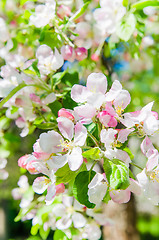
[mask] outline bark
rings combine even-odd
[[[140,238],[136,228],[136,215],[135,200],[133,195],[128,203],[124,204],[118,204],[111,201],[106,205],[104,211],[105,211],[107,216],[114,221],[114,225],[112,226],[104,226],[103,231],[103,239],[106,240],[139,240]]]

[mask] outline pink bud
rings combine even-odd
[[[24,128],[26,124],[24,119],[21,117],[19,117],[15,122],[18,127],[20,128]]]
[[[98,114],[97,116],[102,124],[106,127],[116,127],[117,125],[117,120],[113,117],[115,116],[111,116],[108,112],[104,110],[105,111],[103,111],[99,113]]]
[[[40,99],[40,97],[33,93],[32,92],[29,96],[32,101],[39,103],[41,102]]]
[[[57,195],[64,192],[65,191],[65,187],[63,183],[56,185],[56,195]]]
[[[99,54],[98,56],[95,52],[93,55],[92,53],[91,60],[92,60],[96,62],[100,61],[99,60]]]
[[[59,110],[58,113],[58,117],[64,117],[70,119],[72,122],[74,120],[74,116],[67,110],[64,108],[63,108]]]
[[[67,17],[70,16],[71,12],[71,9],[67,6],[63,5],[60,5],[57,10],[57,16],[61,18],[62,20],[66,15]]]
[[[27,155],[29,154],[25,155],[20,158],[19,158],[18,162],[18,166],[23,168],[26,169],[27,162],[29,155]]]
[[[87,49],[86,49],[83,47],[75,49],[76,60],[81,61],[85,59],[86,58],[87,58],[88,53]]]
[[[61,51],[62,57],[63,55],[64,60],[69,60],[67,61],[73,62],[75,60],[75,56],[74,49],[72,47],[68,45],[64,45],[63,47],[62,45]]]
[[[31,162],[30,160],[26,166],[27,171],[28,170],[30,174],[34,174],[38,173],[38,172],[32,164],[32,163],[36,162],[33,160]]]

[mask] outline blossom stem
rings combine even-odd
[[[141,170],[143,170],[143,168],[142,168],[136,164],[132,162],[130,162],[130,164],[140,169]]]
[[[89,136],[93,141],[96,145],[98,148],[99,146],[97,139],[88,131],[89,132],[87,132]]]
[[[89,171],[89,181],[90,183],[91,173],[92,171],[96,163],[96,162],[95,160],[91,167]]]

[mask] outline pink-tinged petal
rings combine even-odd
[[[109,127],[116,127],[117,125],[117,120],[113,117],[112,116],[108,124]]]
[[[130,184],[128,188],[130,191],[137,195],[140,195],[142,191],[141,186],[142,185],[138,184],[140,183],[135,180],[130,178]]]
[[[138,121],[140,122],[144,121],[147,117],[147,116],[151,115],[151,110],[154,102],[151,102],[149,103],[141,109],[141,110],[138,116]]]
[[[127,138],[129,134],[135,130],[134,128],[130,129],[121,129],[118,134],[118,139],[117,140],[122,143],[123,143],[128,140],[127,139]]]
[[[82,151],[80,147],[75,147],[75,149],[74,147],[72,151],[69,155],[68,158],[68,162],[69,166],[72,171],[76,171],[81,165],[83,162]]]
[[[24,128],[26,126],[26,122],[22,117],[18,117],[20,118],[17,118],[15,122],[18,127],[20,128]]]
[[[107,102],[105,106],[105,111],[110,115],[114,117],[118,117],[118,115],[112,106],[112,103],[111,102]]]
[[[149,181],[147,175],[146,174],[146,170],[144,167],[143,171],[136,175],[136,177],[140,185],[143,186],[148,185]]]
[[[106,127],[116,127],[117,125],[117,120],[113,117],[106,111],[101,111],[103,112],[100,112],[97,116],[102,124]]]
[[[111,190],[110,192],[110,196],[113,201],[120,204],[123,203],[127,203],[130,199],[131,194],[130,190],[126,189],[127,190]]]
[[[61,152],[62,150],[61,146],[61,142],[63,142],[63,139],[60,134],[56,132],[53,130],[51,131],[46,132],[48,133],[42,133],[40,136],[39,144],[41,149],[42,149],[42,151],[46,153],[51,153],[49,154],[54,153]]]
[[[114,222],[112,221],[114,220],[112,220],[108,218],[107,218],[106,214],[99,213],[95,213],[93,216],[97,223],[102,226],[112,226]]]
[[[103,94],[105,94],[105,93],[107,89],[107,80],[106,76],[102,73],[92,73],[88,76],[87,81],[87,89],[92,92],[94,93],[98,93],[99,92]]]
[[[88,96],[92,95],[93,94],[89,91],[88,91],[86,87],[79,85],[76,84],[72,87],[71,92],[71,97],[75,102],[79,102],[83,103],[87,101]]]
[[[60,184],[59,184],[55,186],[56,190],[56,195],[63,193],[64,193],[65,189],[65,185],[62,183]]]
[[[146,155],[148,158],[148,162],[147,160],[146,167],[147,171],[150,171],[154,169],[158,164],[159,155],[157,149],[149,149]]]
[[[87,101],[87,103],[91,105],[95,108],[99,109],[105,101],[105,95],[99,92],[95,93],[92,93],[92,95],[88,96]]]
[[[120,108],[125,109],[129,103],[130,103],[131,99],[129,92],[126,90],[121,90],[121,91],[115,98],[113,103],[115,107],[116,108],[122,107]]]
[[[68,159],[68,154],[63,155],[53,156],[48,160],[47,159],[47,163],[51,169],[56,169],[56,170],[62,167],[67,163]]]
[[[58,119],[57,117],[58,127],[60,131],[64,137],[70,140],[73,138],[74,128],[74,124],[70,119],[63,117],[58,117]]]
[[[114,149],[115,155],[114,157],[122,161],[128,166],[130,165],[128,164],[132,161],[131,160],[129,156],[128,153],[120,149],[115,149],[117,148]]]
[[[26,168],[29,172],[31,174],[35,174],[39,173],[35,168],[33,164],[35,161],[33,160],[31,161],[30,161],[27,163]]]
[[[34,102],[41,103],[40,97],[33,93],[32,92],[29,96],[32,101]]]
[[[75,53],[73,48],[68,45],[64,45],[63,47],[62,45],[61,51],[62,57],[63,55],[64,60],[69,60],[67,61],[73,62],[75,59]]]
[[[111,88],[109,92],[107,93],[106,94],[106,101],[110,102],[114,100],[118,95],[122,89],[122,86],[118,80],[115,80],[113,83]]]
[[[85,143],[87,136],[87,131],[86,127],[84,127],[79,121],[75,126],[75,132],[74,141],[75,145],[79,146],[83,146]]]
[[[94,117],[96,114],[96,109],[91,105],[87,103],[85,104],[74,108],[75,113],[79,115],[79,117],[85,118],[89,119]]]
[[[150,149],[154,149],[153,145],[151,141],[148,137],[147,135],[143,141],[142,140],[141,147],[141,151],[142,151],[145,156],[146,154],[146,152]]]
[[[72,216],[72,218],[73,224],[75,228],[81,228],[85,226],[86,222],[87,222],[85,217],[80,213],[76,212],[74,212]]]
[[[45,160],[49,158],[50,156],[50,154],[43,152],[33,152],[34,157],[39,160]]]
[[[111,128],[107,130],[105,129],[101,130],[100,136],[101,142],[105,144],[105,147],[109,147],[111,144],[112,143],[113,143],[115,139],[115,135],[118,133],[117,130],[115,130]]]
[[[70,214],[63,216],[61,219],[56,222],[56,228],[62,230],[67,229],[71,226],[72,222],[72,219],[70,218]]]
[[[158,113],[154,111],[152,111],[152,115],[156,118],[157,121],[158,119]]]
[[[71,112],[71,111],[64,108],[63,108],[59,110],[58,113],[58,117],[64,117],[69,119],[70,120],[74,121],[75,118]]]
[[[88,52],[86,48],[83,47],[75,49],[75,52],[76,60],[81,61],[85,59],[86,57],[87,59]]]
[[[48,187],[48,185],[50,181],[48,178],[44,177],[39,177],[35,179],[33,183],[33,187],[32,185],[34,192],[35,192],[39,194],[42,194]]]
[[[56,194],[56,189],[55,184],[52,184],[48,186],[46,198],[45,199],[46,205],[50,205],[53,201]]]
[[[32,155],[28,154],[26,155],[25,155],[19,158],[18,162],[18,166],[23,168],[26,169],[26,164],[27,166],[28,158]]]

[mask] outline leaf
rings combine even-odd
[[[47,105],[51,110],[53,114],[57,117],[58,117],[58,111],[62,108],[62,104],[57,100],[55,101],[54,102]]]
[[[107,179],[109,183],[111,188],[116,190],[119,189],[126,189],[129,185],[129,169],[124,162],[121,161],[117,159],[110,160],[106,159],[104,159],[104,163],[103,166],[106,176]]]
[[[38,77],[40,77],[40,75],[41,77],[40,72],[37,66],[38,62],[38,60],[35,61],[31,64],[33,65],[31,65]]]
[[[67,72],[63,71],[65,72],[59,72],[53,75],[51,79],[51,88],[55,87],[57,85],[61,82],[61,80],[65,74]]]
[[[107,191],[103,199],[103,202],[107,204],[109,201],[110,200],[111,200],[110,194],[109,193],[109,189],[107,189]]]
[[[45,122],[47,123],[42,123],[38,124],[34,123],[34,124],[37,128],[45,130],[53,129],[58,126],[57,125],[57,124],[52,122]]]
[[[55,174],[56,176],[56,184],[64,183],[68,183],[74,180],[77,174],[82,171],[86,170],[86,167],[84,163],[81,166],[79,170],[75,171],[71,171],[69,167],[68,163],[66,164],[61,168],[58,169]]]
[[[70,19],[70,21],[76,20],[77,19],[82,15],[84,14],[87,8],[91,1],[86,1],[86,3],[73,15]]]
[[[54,233],[53,240],[68,240],[69,239],[66,235],[65,233],[60,230],[57,229]]]
[[[134,156],[128,147],[126,147],[122,149],[123,151],[127,152],[131,160],[134,159]]]
[[[90,133],[93,133],[96,129],[96,124],[92,122],[93,123],[89,123],[91,124],[85,126]]]
[[[7,97],[6,97],[2,100],[1,100],[0,104],[0,108],[2,108],[5,103],[12,97],[20,90],[26,86],[28,86],[23,82],[16,87],[9,93]]]
[[[31,234],[35,236],[38,232],[39,228],[39,224],[35,224],[37,225],[33,225],[31,228]]]
[[[65,84],[71,87],[75,84],[79,83],[79,76],[78,72],[74,71],[75,72],[66,72],[62,78],[61,81]]]
[[[136,24],[136,20],[134,14],[129,14],[129,15],[123,18],[122,21],[117,24],[117,30],[116,32],[118,37],[123,40],[126,41],[128,41],[130,38],[135,29]]]
[[[50,228],[49,227],[46,231],[42,228],[44,227],[42,226],[39,231],[39,233],[43,240],[46,240],[50,232]]]
[[[135,3],[131,5],[131,8],[136,10],[140,10],[146,7],[151,6],[155,6],[153,7],[157,6],[155,7],[159,6],[159,0],[141,0],[143,1],[138,1]]]
[[[76,177],[73,187],[73,194],[76,199],[82,204],[86,206],[88,208],[94,208],[95,206],[95,204],[94,204],[90,202],[89,203],[88,196],[88,185],[91,181],[95,175],[96,173],[93,171],[91,171],[91,173],[88,171],[82,171],[84,172],[80,172]]]
[[[128,5],[129,0],[123,0],[123,6],[125,7],[129,6]]]
[[[96,160],[101,160],[101,152],[99,148],[95,147],[96,148],[93,148],[82,153],[82,156],[87,159]]]

